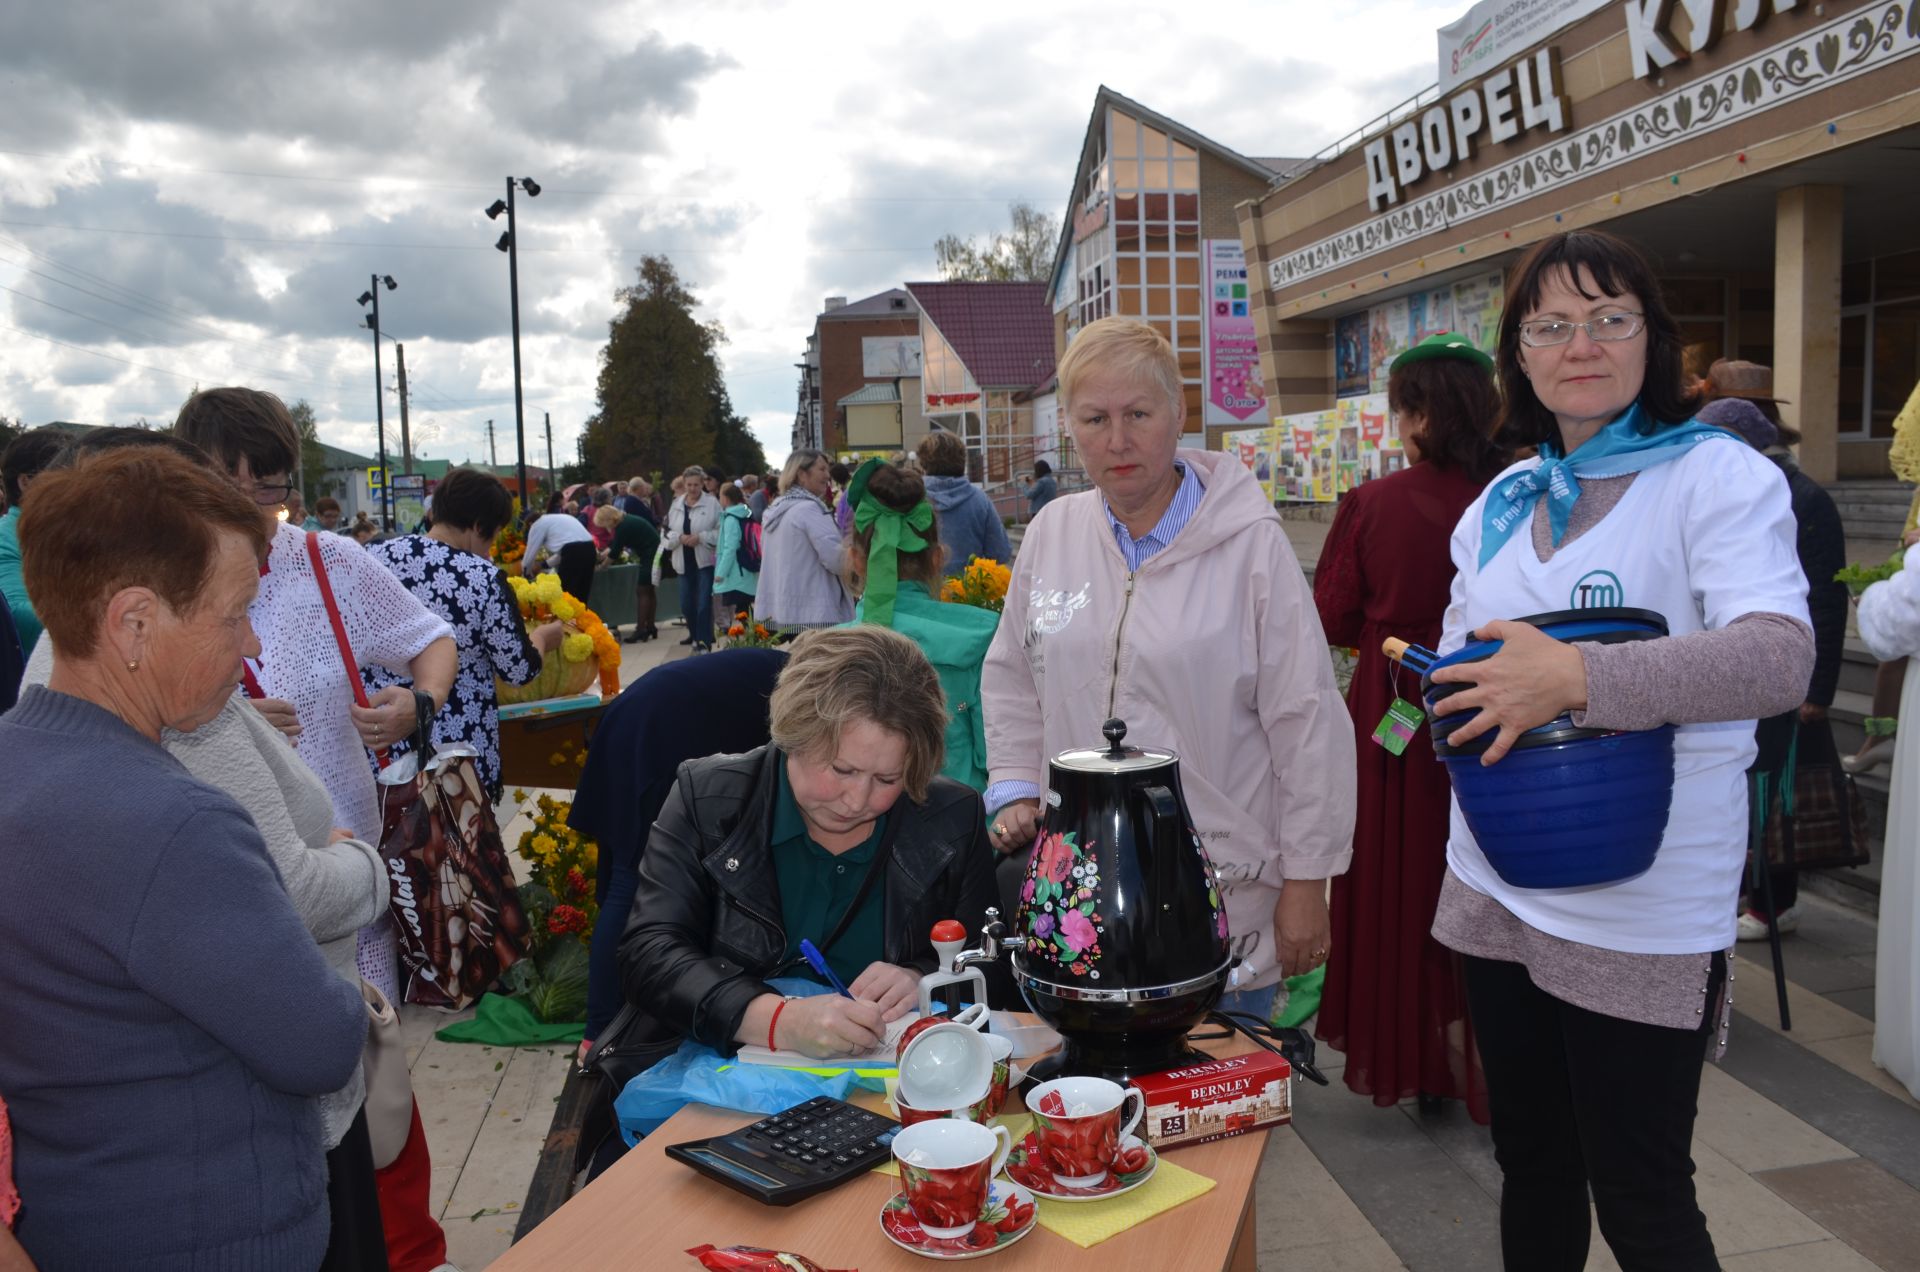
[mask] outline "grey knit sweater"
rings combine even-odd
[[[314,1097],[339,1088],[360,1065],[368,1029],[365,1003],[327,965],[296,915],[256,830],[239,806],[114,715],[84,700],[33,686],[0,722],[0,763],[8,794],[0,806],[0,1077],[14,1129],[16,1180],[23,1203],[16,1235],[40,1268],[150,1272],[289,1270],[317,1267],[328,1242],[326,1170]]]
[[[360,983],[354,961],[356,932],[386,911],[389,884],[376,850],[357,840],[329,841],[334,825],[331,800],[325,788],[279,732],[241,698],[235,696],[210,723],[189,734],[164,729],[161,745],[196,778],[230,795],[252,819],[303,923],[336,973],[352,985]],[[318,1097],[324,1144],[329,1150],[340,1142],[365,1099],[364,1072],[357,1066],[345,1088]],[[24,678],[24,685],[46,685],[54,663],[51,639],[38,641]]]

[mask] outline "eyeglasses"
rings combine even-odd
[[[1562,320],[1535,320],[1518,323],[1518,331],[1521,342],[1530,347],[1546,347],[1566,344],[1571,341],[1576,329],[1584,329],[1591,340],[1599,342],[1615,342],[1633,338],[1644,330],[1645,320],[1643,313],[1622,312],[1604,315],[1586,322],[1573,322]]]
[[[269,484],[253,482],[249,491],[257,504],[264,507],[282,504],[289,498],[294,488],[292,483]]]

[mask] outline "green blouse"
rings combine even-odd
[[[987,759],[980,689],[982,665],[998,625],[999,615],[978,607],[938,600],[919,582],[901,580],[896,596],[893,629],[913,640],[933,664],[944,693],[949,718],[941,774],[983,792],[987,782]],[[856,609],[854,623],[864,622],[864,604]]]
[[[885,832],[886,816],[877,819],[867,839],[851,850],[836,855],[819,846],[810,837],[787,776],[785,755],[779,755],[771,831],[772,851],[780,900],[780,918],[788,940],[784,960],[793,965],[789,973],[821,981],[800,954],[799,943],[804,937],[819,946],[857,896]],[[877,881],[838,940],[825,952],[827,963],[848,986],[871,964],[881,959],[883,950],[883,886]]]

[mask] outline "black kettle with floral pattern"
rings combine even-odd
[[[1175,1067],[1194,1058],[1183,1037],[1222,996],[1231,966],[1227,922],[1219,883],[1181,794],[1178,758],[1171,752],[1125,744],[1126,724],[1110,719],[1103,728],[1108,747],[1064,751],[1051,760],[1043,829],[1032,850],[1014,930],[1013,974],[1031,1008],[1068,1040],[1061,1071],[1114,1077]]]

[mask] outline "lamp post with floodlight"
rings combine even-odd
[[[380,288],[383,284],[387,290],[396,290],[397,284],[392,276],[373,274],[368,288],[357,300],[362,306],[371,305],[371,313],[366,316],[364,324],[372,330],[375,362],[376,410],[378,437],[378,460],[381,472],[381,519],[383,530],[390,532],[392,528],[391,503],[391,487],[384,433],[383,385],[379,346],[381,335],[378,300]]]
[[[485,210],[489,219],[496,219],[504,210],[508,225],[495,246],[509,255],[511,320],[516,416],[516,455],[519,490],[523,505],[528,495],[524,431],[517,281],[517,241],[515,219],[515,192],[517,186],[531,197],[538,197],[541,188],[534,179],[507,176],[506,181],[506,196],[504,200],[497,200]]]

